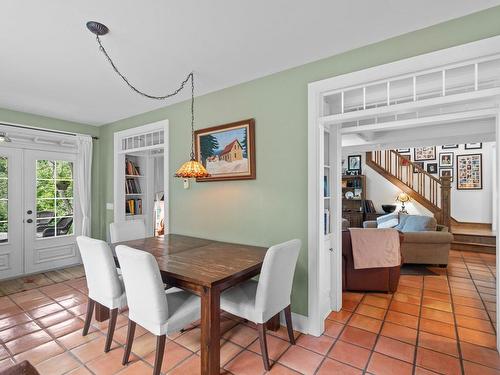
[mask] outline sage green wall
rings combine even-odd
[[[25,125],[33,127],[87,134],[94,136],[99,136],[100,131],[99,127],[42,116],[0,108],[0,122],[4,122]],[[101,231],[100,212],[101,204],[100,193],[101,189],[99,184],[101,175],[100,171],[99,160],[101,160],[99,156],[99,140],[94,141],[93,158],[92,183],[92,212],[93,216],[92,225],[92,233],[99,235]]]
[[[170,178],[170,232],[266,246],[296,237],[302,239],[303,245],[295,277],[292,302],[294,312],[307,315],[307,84],[314,81],[473,41],[500,34],[500,6],[491,9],[411,33],[259,79],[199,97],[196,101],[197,129],[249,118],[256,118],[256,130],[257,179],[252,181],[197,183],[188,190],[184,190],[180,179]],[[113,158],[113,132],[164,119],[170,119],[170,177],[174,173],[177,167],[188,158],[190,141],[188,101],[177,104],[109,124],[101,129],[102,164],[101,179],[102,194],[101,207],[107,202],[113,202],[112,178]],[[112,211],[102,211],[102,237],[112,217]]]

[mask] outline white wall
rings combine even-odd
[[[492,180],[494,146],[495,142],[487,142],[482,144],[482,149],[476,150],[465,150],[463,144],[459,145],[459,149],[450,149],[442,150],[440,145],[436,147],[436,160],[428,162],[439,164],[439,152],[452,152],[455,154],[454,163],[454,179],[452,183],[451,201],[451,216],[460,222],[488,223],[492,223],[493,219],[492,205],[493,193]],[[366,166],[365,159],[365,154],[361,152],[362,158],[362,172],[366,177],[366,197],[373,201],[377,212],[383,212],[381,204],[398,204],[398,209],[400,204],[395,201],[396,196],[400,193],[400,189],[391,183],[371,168]],[[456,155],[469,154],[476,154],[479,153],[483,154],[483,190],[456,190]],[[413,200],[405,205],[410,214],[428,215],[433,216],[431,212]],[[352,153],[342,156],[347,161],[347,155],[354,155]],[[413,153],[413,149],[411,149],[412,160],[414,160]]]

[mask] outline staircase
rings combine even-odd
[[[422,168],[394,150],[366,152],[366,164],[396,186],[406,193],[414,200],[432,212],[439,224],[447,226],[454,235],[454,241],[451,249],[458,250],[492,253],[496,253],[496,236],[491,230],[490,224],[463,223],[459,222],[450,216],[451,202],[451,177],[436,178]]]
[[[366,152],[366,164],[404,192],[408,194],[411,198],[432,212],[439,224],[450,227],[450,201],[451,177],[442,177],[439,179],[428,173],[422,168],[394,150],[383,150],[385,151]]]

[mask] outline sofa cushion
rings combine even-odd
[[[397,226],[398,224],[398,214],[396,213],[392,213],[387,215],[381,216],[377,218],[377,228],[393,228]]]
[[[400,230],[403,232],[410,232],[431,231],[436,231],[437,226],[437,222],[434,217],[418,215],[408,215],[404,227]]]

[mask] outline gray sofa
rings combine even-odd
[[[438,225],[435,218],[426,216],[412,215],[400,215],[397,219],[397,225],[393,226],[403,234],[403,240],[401,244],[401,252],[404,263],[423,264],[436,264],[445,267],[448,263],[449,253],[453,239],[453,235],[448,230],[447,226]],[[377,221],[365,221],[363,224],[364,228],[378,228],[379,226],[390,227],[393,225],[387,222],[390,217],[382,217]],[[385,221],[388,226],[382,225]]]

